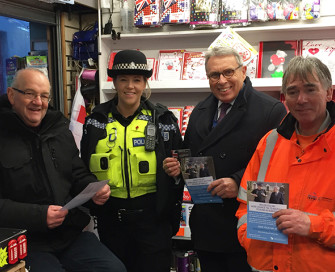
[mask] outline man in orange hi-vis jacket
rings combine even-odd
[[[335,105],[332,99],[333,92],[331,75],[329,70],[319,59],[313,58],[296,57],[291,60],[283,78],[282,90],[285,96],[287,106],[290,112],[282,122],[278,129],[265,135],[259,144],[244,174],[241,184],[238,197],[240,205],[236,215],[239,219],[238,226],[238,239],[247,252],[248,262],[255,271],[283,271],[287,272],[316,271],[335,271],[335,192],[334,187],[335,173],[334,169],[335,155]],[[288,209],[283,209],[273,213],[272,217],[276,219],[276,228],[288,237],[288,244],[282,244],[263,241],[247,238],[247,181],[256,181],[260,173],[265,182],[280,182],[289,184],[289,194]],[[265,156],[269,159],[264,167]],[[276,134],[277,138],[272,140],[271,136]],[[268,147],[272,145],[272,149]]]

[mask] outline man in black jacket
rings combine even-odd
[[[191,149],[192,156],[212,156],[217,179],[208,186],[208,190],[214,195],[220,196],[223,200],[223,204],[194,204],[190,218],[190,224],[193,243],[200,259],[202,272],[230,271],[235,272],[250,271],[244,249],[240,245],[237,238],[237,221],[235,214],[238,207],[237,197],[239,185],[245,169],[261,137],[267,132],[278,125],[286,113],[284,105],[274,98],[253,89],[250,79],[246,75],[246,68],[243,64],[241,57],[237,51],[227,46],[210,50],[206,55],[206,71],[212,93],[203,101],[198,104],[191,114],[184,141],[184,147]],[[169,175],[178,175],[179,164],[174,159],[170,158],[164,161],[163,167]],[[224,108],[225,112],[220,111]]]
[[[254,201],[257,202],[263,202],[264,204],[266,196],[266,191],[263,189],[262,184],[263,183],[258,182],[257,184],[257,188],[252,191],[251,194],[253,197],[254,195]]]
[[[7,88],[7,95],[0,97],[0,228],[7,228],[27,229],[28,252],[26,263],[31,272],[84,271],[99,271],[103,272],[118,271],[122,272],[126,271],[124,266],[118,258],[103,245],[92,232],[82,232],[90,219],[89,215],[76,208],[69,210],[60,210],[64,205],[86,187],[90,183],[98,180],[90,173],[80,158],[72,135],[68,128],[69,121],[58,111],[53,110],[48,105],[50,98],[50,84],[46,76],[40,70],[28,68],[17,72],[11,87]],[[92,204],[102,205],[106,202],[110,194],[109,186],[107,184],[92,197]]]

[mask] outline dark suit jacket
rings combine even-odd
[[[250,159],[261,137],[270,130],[278,126],[280,122],[286,114],[286,110],[283,104],[279,101],[261,92],[254,90],[248,77],[245,79],[245,85],[237,97],[231,110],[219,124],[213,129],[211,129],[213,122],[214,115],[218,105],[218,101],[212,93],[203,101],[196,106],[191,115],[185,137],[184,148],[190,148],[193,156],[213,156],[216,174],[216,178],[228,177],[232,177],[236,182],[239,185],[246,166]],[[218,252],[232,252],[243,251],[237,239],[237,219],[235,215],[238,205],[236,198],[232,199],[224,199],[223,204],[199,204],[194,206],[192,210],[190,221],[193,242],[196,249]]]
[[[205,166],[204,168],[200,168],[199,171],[199,177],[206,177],[210,176],[210,174],[207,168]]]
[[[284,198],[282,193],[280,192],[277,193],[277,196],[275,192],[272,192],[271,196],[270,197],[269,203],[278,204],[284,204]]]

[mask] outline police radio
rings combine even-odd
[[[149,121],[145,129],[145,150],[148,151],[154,151],[155,149],[156,133],[155,116],[155,111],[154,109],[153,116],[153,123]]]

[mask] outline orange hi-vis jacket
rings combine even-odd
[[[292,137],[294,130],[294,125],[296,121],[292,115],[288,114],[278,129],[278,138],[274,146],[268,165],[264,180],[266,182],[289,183],[289,199],[288,208],[296,209],[305,212],[311,220],[311,224],[308,236],[301,236],[293,233],[288,236],[288,245],[263,241],[247,238],[247,181],[257,181],[259,169],[266,146],[266,140],[270,132],[261,139],[255,152],[247,167],[241,182],[238,200],[241,204],[235,215],[239,218],[238,227],[238,237],[241,244],[247,251],[248,263],[255,269],[260,271],[299,272],[326,272],[335,271],[335,164],[335,129],[334,125],[335,113],[334,102],[329,102],[328,108],[332,122],[328,129],[303,150]]]

